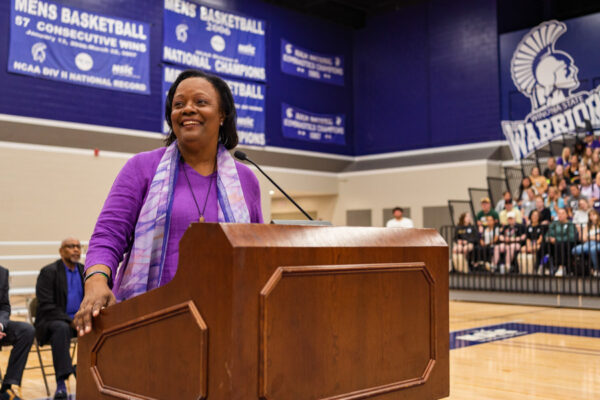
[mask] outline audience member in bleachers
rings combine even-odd
[[[564,199],[565,199],[570,196],[571,192],[570,194],[569,184],[567,179],[563,179],[558,182],[558,183],[557,187],[560,195]]]
[[[481,235],[478,248],[474,251],[476,255],[475,260],[478,265],[481,264],[485,265],[485,269],[489,271],[491,268],[490,264],[494,250],[494,246],[498,243],[500,231],[499,227],[497,225],[497,220],[491,215],[486,215],[486,222]]]
[[[552,175],[551,174],[549,185],[557,187],[559,182],[559,181],[564,180],[564,167],[561,165],[557,165]]]
[[[584,140],[585,145],[593,149],[600,148],[600,142],[594,135],[594,131],[592,126],[589,120],[585,120],[587,132],[586,133]]]
[[[532,170],[530,178],[531,182],[537,193],[538,194],[542,194],[546,193],[548,185],[547,178],[546,180],[545,176],[541,175],[538,167],[534,167]]]
[[[499,245],[495,246],[494,251],[494,258],[493,262],[496,271],[502,274],[508,272],[516,271],[515,270],[513,263],[515,256],[519,251],[521,247],[521,243],[525,242],[526,234],[525,228],[519,223],[517,223],[515,210],[507,211],[507,224],[501,228],[499,238]],[[503,253],[504,257],[504,262],[500,262],[500,257]],[[507,207],[512,204],[507,203]]]
[[[591,160],[593,152],[593,149],[590,147],[586,147],[583,154],[580,165],[583,166],[584,166],[588,169],[591,164]]]
[[[578,229],[581,227],[586,225],[588,221],[589,208],[589,204],[587,200],[581,197],[578,202],[578,208],[573,213],[572,222],[576,225]]]
[[[592,275],[594,276],[598,276],[599,267],[598,262],[598,252],[600,249],[600,220],[598,212],[595,210],[590,210],[589,215],[589,220],[586,228],[582,229],[581,235],[580,235],[582,243],[574,247],[572,251],[574,255],[578,256],[585,255],[590,257],[593,266]]]
[[[554,220],[557,218],[558,210],[566,208],[565,206],[563,198],[559,196],[559,192],[557,188],[553,186],[551,186],[548,191],[548,196],[546,200],[545,205],[550,211],[552,220]]]
[[[462,257],[453,257],[454,269],[460,272],[468,272],[468,260],[472,260],[471,256],[475,246],[479,240],[479,236],[477,227],[473,225],[472,217],[470,213],[465,212],[460,215],[456,228],[454,240],[455,242],[452,251],[454,255],[462,255]]]
[[[505,207],[505,208],[499,215],[499,219],[500,225],[507,225],[508,223],[508,214],[513,213],[515,217],[516,221],[516,223],[521,224],[523,223],[523,219],[522,215],[520,211],[517,207],[515,207],[513,202],[511,201],[507,201]]]
[[[546,238],[550,245],[550,252],[553,264],[556,267],[555,276],[563,276],[567,274],[569,269],[570,254],[577,241],[577,230],[572,222],[568,220],[568,216],[567,212],[564,208],[560,208],[557,212],[558,219],[550,225]]]
[[[549,157],[547,160],[546,168],[544,170],[543,174],[546,179],[550,180],[550,179],[556,168],[557,167],[556,160],[554,157]]]
[[[499,216],[497,212],[491,208],[491,202],[489,198],[486,197],[481,199],[481,210],[477,213],[476,217],[478,226],[483,227],[487,226],[487,221],[488,221],[487,217],[490,216],[497,222],[499,220]]]
[[[595,199],[600,199],[600,174],[597,174],[595,178],[593,180],[593,185],[594,189],[593,193],[596,194],[598,194],[598,197],[593,196],[592,198]]]
[[[579,201],[583,199],[587,201],[587,197],[582,195],[578,184],[572,184],[569,188],[570,192],[570,196],[567,198],[566,205],[568,209],[568,213],[571,218],[573,217],[574,213],[579,207]]]
[[[519,194],[517,203],[519,206],[525,201],[529,201],[530,199],[529,195],[528,194],[528,190],[532,188],[533,188],[532,183],[530,177],[524,177],[520,185],[519,190]],[[531,198],[532,201],[534,199],[532,198]]]
[[[592,177],[589,171],[582,176],[581,180],[580,191],[582,195],[588,199],[596,198],[600,198],[600,188],[592,182]]]
[[[580,182],[579,159],[577,155],[573,154],[570,159],[570,165],[566,168],[564,173],[566,178],[570,184],[579,184]]]
[[[561,165],[561,166],[565,167],[568,165],[571,154],[571,151],[570,147],[566,146],[562,149],[561,155],[562,156],[557,159],[557,165]]]
[[[393,210],[393,218],[387,221],[386,227],[405,228],[413,228],[414,225],[412,220],[403,216],[403,208],[399,207],[395,207]]]
[[[580,179],[579,184],[581,184],[581,180],[585,174],[589,173],[589,170],[587,166],[582,164],[580,164],[579,171],[579,177]]]
[[[527,190],[528,196],[527,195],[528,201],[522,201],[520,209],[523,219],[524,223],[529,223],[529,216],[532,211],[536,209],[536,196],[532,187]]]
[[[9,299],[9,271],[0,265],[0,346],[12,346],[8,363],[0,391],[0,400],[20,400],[13,390],[11,386],[14,385],[20,386],[23,373],[33,341],[35,333],[34,328],[28,323],[10,320],[11,311],[11,307]]]
[[[539,220],[540,224],[545,225],[549,225],[552,219],[550,210],[544,206],[544,201],[543,196],[539,195],[535,197],[535,209],[539,214]],[[529,220],[531,221],[533,210],[529,216]]]
[[[503,198],[499,200],[497,204],[496,205],[495,209],[498,214],[502,212],[505,209],[506,203],[510,201],[513,205],[513,206],[517,206],[517,203],[513,200],[512,195],[509,191],[505,191],[503,194]]]
[[[541,222],[541,213],[537,209],[532,211],[530,218],[530,223],[526,228],[526,241],[525,246],[523,246],[521,250],[524,255],[531,254],[533,258],[532,262],[532,266],[537,266],[541,263],[544,252],[543,246],[544,242],[543,239],[548,229],[548,225],[543,225]],[[525,256],[525,262],[521,262],[521,265],[525,265],[529,262]]]
[[[590,165],[589,168],[592,175],[592,179],[595,179],[600,171],[600,149],[595,149],[593,152]]]
[[[79,240],[74,238],[68,238],[62,241],[59,251],[61,258],[41,269],[36,286],[36,295],[38,299],[38,307],[35,322],[36,336],[41,346],[50,342],[57,386],[54,399],[67,399],[66,386],[65,382],[74,371],[69,350],[71,339],[77,335],[73,325],[73,317],[78,310],[84,294],[83,277],[83,265],[79,262],[81,254],[81,245]]]
[[[586,146],[585,142],[582,140],[577,136],[575,138],[575,143],[572,150],[571,155],[571,156],[575,155],[579,158],[583,157]]]

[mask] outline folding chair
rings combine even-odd
[[[50,348],[46,348],[40,349],[39,342],[38,344],[37,338],[34,338],[34,344],[38,358],[39,363],[39,367],[29,367],[25,369],[31,369],[40,368],[42,372],[43,377],[46,390],[48,396],[50,396],[50,392],[47,380],[47,376],[54,375],[54,372],[46,372],[46,368],[54,367],[51,365],[44,365],[41,354],[44,351],[50,351]],[[28,298],[27,302],[28,320],[33,325],[35,321],[35,318],[38,306],[38,301],[37,297]],[[77,341],[77,337],[71,338],[72,350],[71,358],[73,359],[76,351]]]

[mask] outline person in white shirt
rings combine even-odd
[[[403,217],[403,209],[400,207],[395,207],[393,210],[393,216],[395,217],[386,222],[386,227],[405,228],[413,228],[414,226],[413,222],[411,219]]]

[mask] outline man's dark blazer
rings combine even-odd
[[[73,320],[66,314],[67,294],[68,287],[67,283],[65,266],[63,261],[60,259],[42,268],[38,277],[36,285],[36,296],[38,300],[38,306],[35,321],[36,335],[38,342],[42,345],[46,343],[50,338],[48,327],[49,322],[57,320],[61,320],[70,324]],[[83,288],[83,275],[84,265],[77,263],[77,267],[80,273]]]
[[[9,300],[9,272],[5,267],[0,266],[0,322],[5,329],[9,321],[11,312],[11,308]]]

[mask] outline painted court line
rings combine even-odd
[[[600,329],[577,328],[569,327],[553,326],[530,324],[510,322],[506,323],[472,328],[458,331],[450,332],[450,350],[467,347],[479,344],[488,343],[507,339],[537,333],[543,333],[565,335],[584,337],[600,338]]]

